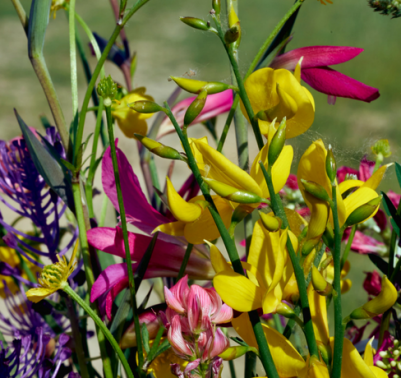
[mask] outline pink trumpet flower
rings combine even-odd
[[[207,96],[205,105],[201,113],[194,121],[192,125],[203,122],[216,116],[229,111],[233,102],[233,94],[232,90],[227,90],[220,93],[214,94]],[[182,128],[186,111],[191,103],[195,100],[196,97],[190,97],[183,100],[173,107],[172,111],[180,127]],[[169,119],[170,118],[165,118],[160,127],[157,137],[158,139],[175,131],[174,127]]]
[[[328,95],[330,103],[334,103],[336,97],[341,97],[354,99],[366,102],[370,102],[376,99],[380,96],[378,89],[364,84],[333,69],[327,66],[340,64],[348,61],[354,58],[364,50],[360,48],[342,46],[312,46],[295,49],[278,56],[273,60],[270,66],[273,68],[284,68],[293,71],[302,57],[301,70],[301,78],[314,89]]]

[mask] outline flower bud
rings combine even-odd
[[[296,317],[296,315],[293,309],[288,305],[282,302],[277,306],[277,314],[281,315],[287,318],[291,319],[295,317]]]
[[[242,356],[246,353],[249,352],[253,352],[258,355],[258,352],[256,348],[248,346],[241,346],[243,345],[239,346],[230,347],[223,352],[223,353],[219,354],[219,357],[226,361],[228,361],[236,359]]]
[[[330,198],[326,190],[319,184],[312,181],[306,181],[308,180],[301,179],[301,181],[303,185],[306,192],[307,192],[316,198],[320,200],[329,202]]]
[[[281,122],[279,126],[270,143],[268,153],[268,163],[271,168],[278,158],[284,146],[286,138],[286,117],[284,117]]]
[[[303,244],[302,249],[302,255],[305,256],[309,255],[312,252],[316,245],[318,241],[317,239],[317,241],[314,239],[310,239]]]
[[[212,0],[212,7],[215,12],[216,15],[219,15],[221,11],[221,0]]]
[[[327,282],[316,267],[312,265],[312,274],[311,279],[313,287],[318,294],[323,296],[327,296],[331,294],[333,290],[333,289],[332,285]]]
[[[230,89],[230,86],[226,84],[218,82],[209,82],[189,79],[176,77],[171,76],[171,79],[175,81],[177,85],[186,91],[192,93],[199,94],[202,90],[206,90],[208,94],[212,94],[219,93],[228,89]]]
[[[240,43],[241,39],[241,31],[240,22],[233,6],[232,4],[231,6],[228,19],[230,29],[226,32],[225,36],[225,40],[227,44],[232,44],[233,49],[236,50],[238,47]]]
[[[185,114],[184,121],[184,125],[187,126],[191,124],[198,116],[200,114],[204,107],[206,102],[207,92],[206,90],[201,90],[200,94],[198,96],[189,106]]]
[[[151,113],[155,113],[161,111],[163,108],[154,102],[150,101],[137,101],[132,103],[128,104],[130,108],[131,108],[139,113],[147,113],[145,114]]]
[[[213,179],[203,178],[203,179],[209,186],[213,191],[221,197],[234,202],[246,204],[249,204],[265,202],[261,197],[251,192],[239,189]]]
[[[263,225],[266,229],[267,230],[271,232],[274,232],[280,229],[281,227],[281,223],[282,223],[281,219],[261,212],[259,210],[259,214]]]
[[[172,147],[166,146],[156,141],[146,137],[139,134],[134,134],[135,136],[142,144],[145,147],[149,150],[156,155],[161,157],[164,158],[175,160],[185,160],[181,154],[176,150]]]
[[[224,39],[227,45],[231,44],[237,41],[240,37],[240,28],[239,24],[235,24],[235,25],[227,30],[224,36]]]
[[[113,80],[110,75],[106,78],[103,78],[99,83],[97,88],[97,92],[100,97],[103,97],[104,101],[104,105],[107,107],[111,106],[112,102],[114,99],[118,91],[117,85]]]
[[[373,154],[377,156],[377,160],[381,163],[383,159],[388,157],[392,155],[391,149],[389,143],[387,139],[382,139],[378,141],[371,147]]]
[[[192,17],[180,17],[180,20],[184,23],[196,29],[203,30],[209,30],[210,26],[210,24],[204,20]]]
[[[332,150],[331,145],[329,145],[329,147],[326,158],[326,171],[327,175],[329,178],[332,185],[334,185],[336,177],[337,171],[336,163]]]
[[[382,196],[379,196],[354,210],[348,217],[345,223],[346,223],[347,226],[351,226],[362,222],[371,217],[376,211],[382,199]]]

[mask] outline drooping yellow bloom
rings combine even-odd
[[[262,68],[251,74],[245,82],[245,88],[255,114],[263,111],[266,116],[266,121],[260,119],[259,124],[262,134],[267,135],[269,125],[275,118],[279,124],[285,116],[287,120],[286,138],[293,138],[307,131],[314,121],[315,104],[312,96],[308,90],[300,84],[300,79],[287,70],[283,69]],[[247,118],[247,114],[241,102],[241,109]]]
[[[297,248],[297,238],[289,230],[279,230],[275,232],[269,232],[264,228],[260,219],[255,225],[252,238],[249,255],[246,263],[242,263],[244,268],[248,273],[248,278],[233,271],[216,246],[212,246],[211,251],[211,261],[216,273],[213,283],[215,288],[225,303],[237,311],[246,312],[260,308],[263,308],[264,314],[275,313],[282,307],[283,290],[287,283],[293,272],[291,263],[287,263],[289,258],[286,248],[287,237],[290,236],[295,249]]]
[[[69,263],[68,264],[65,255],[61,258],[57,255],[59,261],[56,263],[51,265],[45,266],[38,281],[41,287],[31,289],[26,292],[26,295],[29,300],[35,303],[40,301],[58,290],[63,288],[68,285],[67,280],[74,270],[77,264],[75,260],[76,253],[78,249],[78,240],[75,246]]]
[[[112,108],[112,114],[124,135],[129,138],[134,138],[134,133],[146,136],[147,132],[147,124],[146,119],[150,118],[153,114],[151,113],[140,113],[129,107],[129,104],[138,101],[155,101],[151,96],[145,94],[147,88],[141,87],[132,91],[122,98],[120,103]]]
[[[374,362],[373,359],[375,352],[372,346],[372,343],[374,339],[374,337],[372,337],[366,345],[364,353],[364,362],[369,366],[370,370],[372,370],[376,377],[377,378],[388,378],[388,376],[385,371],[380,368],[376,366],[374,366]]]
[[[210,241],[219,238],[220,234],[210,212],[207,207],[207,203],[202,195],[193,198],[188,202],[183,199],[176,191],[170,180],[167,177],[167,197],[170,210],[177,220],[176,222],[162,224],[156,228],[153,232],[159,231],[174,236],[183,236],[190,244],[201,244],[206,240]],[[217,196],[212,196],[213,200],[226,228],[230,225],[233,208],[229,202]]]

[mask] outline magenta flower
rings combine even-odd
[[[366,273],[366,277],[363,283],[363,287],[370,297],[376,297],[381,291],[381,286],[382,288],[381,281],[382,281],[380,276],[378,272],[374,270],[373,272],[364,272]]]
[[[229,111],[233,102],[233,94],[232,90],[227,90],[220,93],[214,94],[207,96],[205,105],[202,111],[192,124],[193,125],[207,120],[217,116],[218,115]],[[171,109],[180,127],[183,127],[185,113],[190,104],[194,101],[196,97],[190,97],[183,100],[177,104]],[[160,127],[157,139],[175,131],[174,127],[168,117],[166,117]]]
[[[303,58],[301,66],[301,78],[314,89],[328,95],[330,103],[334,103],[336,97],[341,97],[354,99],[367,102],[371,102],[380,96],[378,89],[371,87],[341,73],[327,66],[335,65],[346,62],[354,58],[364,50],[360,48],[341,46],[311,46],[296,49],[278,56],[274,59],[270,66],[273,68],[284,68],[290,70],[294,70],[300,59]]]
[[[387,248],[385,244],[381,242],[370,236],[366,235],[362,232],[357,230],[351,245],[351,249],[356,252],[362,254],[378,254],[386,252]],[[343,241],[347,243],[351,230],[349,228],[344,231]]]

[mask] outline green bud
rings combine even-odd
[[[190,105],[187,110],[185,114],[184,121],[184,125],[187,126],[189,125],[196,119],[203,109],[206,102],[207,92],[206,90],[202,90],[198,96]]]
[[[249,352],[253,352],[258,355],[258,352],[256,348],[248,346],[244,346],[240,345],[241,346],[236,346],[230,347],[224,351],[224,352],[219,355],[223,360],[228,361],[236,359],[242,356],[246,353]]]
[[[267,230],[271,232],[274,232],[280,229],[281,227],[282,222],[281,219],[273,216],[271,216],[260,211],[259,210],[259,214],[263,225],[266,229]]]
[[[196,29],[207,31],[205,30],[209,30],[210,26],[209,22],[204,21],[204,20],[192,17],[180,17],[180,20],[184,23]]]
[[[331,145],[329,145],[329,147],[326,158],[326,171],[327,175],[329,178],[332,185],[336,184],[335,183],[336,176],[337,172],[336,162],[332,151]]]
[[[309,255],[313,250],[315,247],[317,243],[318,242],[314,239],[310,239],[303,244],[302,249],[302,255],[305,256]]]
[[[256,118],[264,121],[269,121],[269,120],[265,112],[265,111],[262,110],[260,111],[256,114]]]
[[[212,0],[212,7],[215,12],[216,15],[219,15],[221,11],[221,0]]]
[[[107,107],[111,106],[113,100],[114,100],[118,90],[117,84],[114,82],[110,75],[106,78],[103,78],[99,83],[97,89],[97,91],[98,95],[104,99],[104,105]]]
[[[250,204],[265,202],[265,200],[253,193],[233,187],[224,183],[212,179],[206,178],[202,178],[209,186],[213,191],[221,197],[226,199],[237,203]]]
[[[327,296],[331,294],[333,290],[333,289],[332,285],[327,282],[316,267],[312,266],[311,282],[312,282],[313,287],[318,294],[323,296]]]
[[[176,150],[172,147],[166,146],[156,141],[146,137],[139,134],[134,134],[135,138],[139,140],[142,144],[145,147],[149,150],[156,155],[161,157],[164,158],[175,160],[185,160],[183,156]]]
[[[284,117],[281,122],[277,130],[272,139],[269,147],[268,156],[268,163],[270,167],[272,167],[278,158],[284,146],[286,138],[286,117]]]
[[[378,206],[379,206],[383,196],[379,196],[370,201],[354,210],[348,217],[345,223],[348,226],[352,226],[359,223],[363,222],[367,219],[372,216],[372,215],[376,210]]]
[[[349,318],[355,320],[362,319],[368,319],[372,317],[371,314],[370,314],[361,307],[356,309],[350,314]]]
[[[140,113],[155,113],[161,111],[163,108],[157,104],[151,101],[137,101],[132,103],[131,104],[130,102],[129,107],[136,111]]]
[[[392,152],[390,147],[389,142],[387,139],[382,139],[378,141],[371,147],[373,154],[379,157],[380,155],[382,158],[386,158],[390,156],[391,156]]]
[[[228,29],[225,34],[224,37],[226,44],[231,44],[237,41],[239,38],[241,34],[240,26],[239,24],[235,24],[235,25]]]
[[[281,315],[287,318],[291,319],[295,317],[296,317],[296,315],[294,311],[290,306],[286,304],[281,302],[277,308],[277,314]]]
[[[332,248],[334,244],[334,232],[332,227],[330,223],[328,223],[325,230],[323,234],[323,239],[326,245],[330,248]]]
[[[307,192],[316,198],[320,200],[329,202],[331,200],[327,192],[321,185],[316,183],[312,181],[308,181],[303,179],[301,179],[301,181],[303,185],[306,192]]]
[[[231,88],[231,86],[223,83],[217,82],[210,82],[195,80],[184,78],[175,77],[171,76],[171,79],[175,81],[177,85],[187,92],[198,94],[203,90],[207,90],[207,94],[212,94],[219,93],[226,90]]]

